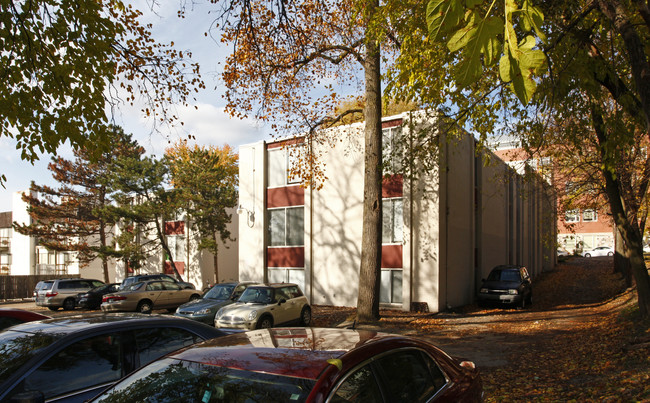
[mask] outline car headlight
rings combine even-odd
[[[486,288],[481,288],[480,291],[480,293],[484,293],[486,294],[488,293],[488,289]]]
[[[224,308],[220,308],[222,309],[219,309],[216,315],[216,318],[219,319],[223,314]]]
[[[249,313],[248,318],[249,321],[254,320],[257,316],[257,312],[258,311],[254,310]]]
[[[516,295],[518,294],[518,290],[516,289],[509,289],[508,292],[508,294],[512,295]]]
[[[206,309],[199,310],[194,313],[194,314],[199,315],[205,315],[210,313],[210,309],[208,308],[204,308]]]

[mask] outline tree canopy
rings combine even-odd
[[[404,25],[411,30],[402,30],[402,46],[396,69],[389,77],[391,90],[403,99],[418,99],[424,103],[448,105],[447,111],[457,114],[459,122],[473,129],[485,139],[492,129],[511,130],[520,136],[529,150],[551,150],[557,144],[570,144],[578,155],[591,153],[591,175],[606,193],[614,222],[625,243],[638,291],[640,312],[645,315],[650,314],[650,280],[643,258],[638,212],[647,196],[650,176],[650,159],[644,154],[639,169],[630,169],[634,151],[647,146],[650,133],[650,11],[647,4],[639,1],[624,2],[616,0],[551,2],[506,1],[504,6],[492,1],[430,0],[424,26],[425,5],[420,5],[411,22]],[[426,71],[453,73],[427,76]],[[562,123],[554,130],[548,130],[549,123]],[[513,104],[511,96],[514,92],[519,102]],[[502,92],[505,84],[514,91]]]
[[[188,61],[189,54],[175,49],[173,43],[167,44],[158,43],[153,37],[149,26],[141,23],[142,12],[119,0],[96,1],[90,0],[33,0],[25,1],[10,0],[0,2],[0,75],[3,84],[0,89],[0,136],[13,138],[23,160],[33,162],[43,153],[55,154],[58,146],[67,142],[75,149],[89,142],[97,151],[107,149],[111,144],[105,133],[105,126],[112,122],[113,111],[123,105],[133,106],[142,101],[142,114],[151,118],[155,127],[177,121],[178,117],[173,113],[174,105],[185,105],[191,100],[192,92],[203,86],[198,65]],[[0,177],[0,185],[6,178],[4,172]]]
[[[111,196],[112,190],[106,181],[114,161],[125,156],[138,155],[144,151],[121,128],[112,126],[104,136],[110,140],[113,146],[103,154],[91,159],[96,151],[83,146],[74,151],[75,158],[72,162],[61,157],[54,157],[48,167],[59,187],[53,187],[31,183],[30,192],[23,195],[23,200],[28,203],[28,212],[32,220],[30,224],[14,223],[14,229],[23,234],[37,237],[40,245],[55,251],[75,251],[79,262],[82,267],[98,258],[102,261],[105,281],[109,281],[107,260],[117,255],[111,239],[115,218],[105,214],[105,208],[113,202]]]
[[[199,235],[198,250],[207,250],[214,255],[214,282],[220,282],[218,267],[218,256],[220,241],[232,240],[228,225],[231,221],[232,215],[229,211],[236,206],[238,198],[237,188],[238,184],[238,156],[229,145],[221,147],[197,146],[190,147],[186,142],[179,142],[166,150],[165,157],[171,173],[171,183],[177,191],[177,195],[180,199],[178,203],[186,211],[189,224]]]

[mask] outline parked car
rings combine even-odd
[[[272,284],[258,284],[249,286],[235,303],[219,309],[215,317],[215,328],[248,329],[248,330],[278,326],[294,323],[298,323],[307,327],[311,322],[311,308],[307,299],[296,284],[286,283],[276,283]]]
[[[570,256],[570,254],[567,250],[560,248],[558,248],[557,251],[557,256],[560,257],[566,257]]]
[[[51,318],[48,316],[37,313],[21,309],[13,308],[0,308],[0,330],[4,329],[17,324],[38,320]]]
[[[210,403],[215,402],[408,402],[448,401],[482,402],[483,394],[480,373],[472,362],[452,358],[433,345],[419,339],[364,330],[309,328],[279,328],[257,330],[237,333],[203,342],[167,356],[135,372],[99,395],[92,402],[146,401],[150,402],[181,401]]]
[[[193,289],[182,289],[180,285],[168,281],[158,280],[151,280],[149,281],[142,281],[128,286],[125,290],[110,294],[105,294],[102,300],[101,309],[106,312],[125,311],[135,311],[143,313],[148,313],[155,309],[167,309],[171,312],[176,310],[179,306],[189,301],[201,298],[199,293]]]
[[[176,310],[175,315],[202,322],[213,326],[215,322],[215,316],[219,309],[227,305],[234,303],[242,294],[247,287],[255,283],[249,282],[229,282],[215,285],[206,292],[201,299],[194,300],[182,305]]]
[[[33,297],[35,302],[38,301],[38,291],[45,287],[45,281],[41,280],[35,286],[33,293]]]
[[[484,305],[488,303],[493,303],[515,305],[525,309],[527,304],[532,304],[532,285],[530,276],[526,268],[520,265],[499,265],[492,269],[487,278],[483,279],[483,283],[477,297],[479,305]]]
[[[604,246],[599,246],[601,247],[597,247],[590,250],[584,251],[581,254],[581,256],[587,257],[612,256],[613,256],[615,252],[613,248],[612,247]]]
[[[51,310],[55,311],[62,307],[65,310],[73,310],[76,305],[76,298],[78,294],[89,290],[104,284],[105,283],[99,280],[78,278],[71,278],[67,279],[57,279],[44,281],[42,287],[37,291],[38,297],[36,301],[36,306],[43,306],[47,307]]]
[[[92,289],[84,293],[78,294],[76,300],[76,305],[81,308],[88,309],[99,309],[102,303],[103,296],[110,293],[114,293],[119,291],[120,287],[120,283],[111,283],[107,284],[104,284],[98,287]]]
[[[108,386],[134,370],[168,353],[197,342],[224,335],[218,330],[197,322],[168,316],[132,314],[91,314],[63,317],[21,324],[0,332],[0,401],[8,402],[11,398],[37,402],[39,397],[49,401],[81,402],[92,397]]]
[[[177,280],[173,277],[162,273],[156,274],[144,274],[131,276],[124,279],[121,284],[121,290],[125,289],[130,285],[134,284],[138,282],[149,280],[160,280],[169,282],[176,283],[184,289],[195,289],[194,284],[187,282],[182,282]]]

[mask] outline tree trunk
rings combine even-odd
[[[373,322],[379,320],[379,293],[381,262],[382,195],[381,193],[382,173],[381,89],[380,74],[380,51],[378,43],[367,34],[366,43],[366,53],[364,62],[365,84],[365,98],[364,117],[365,121],[364,190],[362,243],[357,310],[357,318],[359,322]],[[378,7],[378,1],[371,0],[366,3],[369,19]]]
[[[102,252],[101,256],[103,272],[104,276],[104,283],[110,283],[109,276],[108,258],[105,253],[106,247],[106,226],[103,220],[100,220],[100,226],[99,230],[100,240],[100,245]]]
[[[603,163],[601,171],[605,179],[605,187],[615,225],[624,241],[632,273],[636,282],[639,311],[643,318],[650,316],[650,277],[644,260],[642,247],[643,243],[642,236],[635,225],[630,222],[630,217],[636,216],[629,213],[621,195],[619,180],[614,174],[611,168],[612,164],[607,161],[607,137],[602,116],[595,106],[592,109],[592,121],[599,145]]]
[[[182,282],[184,281],[177,269],[174,262],[171,251],[166,241],[164,230],[164,221],[161,229],[160,221],[156,220],[156,226],[158,237],[161,243],[162,248],[168,257],[169,255],[170,264],[175,275],[177,280]],[[163,259],[163,273],[164,269],[165,259]]]
[[[214,279],[215,283],[213,284],[217,284],[219,283],[219,279],[218,260],[218,254],[216,250],[213,254],[214,264]],[[218,241],[216,234],[215,235],[214,237],[215,245],[217,245]]]
[[[614,269],[615,273],[620,273],[625,279],[625,283],[627,288],[632,287],[632,278],[628,253],[625,247],[625,243],[621,234],[619,230],[616,227],[615,232],[616,237],[615,242]]]

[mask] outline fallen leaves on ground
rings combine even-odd
[[[572,258],[534,280],[534,305],[527,310],[501,309],[481,309],[474,304],[438,314],[409,312],[383,309],[377,327],[384,331],[424,336],[444,332],[454,332],[456,338],[474,336],[478,334],[525,338],[528,342],[522,347],[518,342],[508,358],[509,365],[481,368],[486,402],[514,401],[593,401],[608,402],[631,401],[650,401],[650,321],[639,319],[635,290],[624,290],[624,282],[620,274],[614,272],[611,258]],[[354,320],[355,308],[314,306],[314,326],[334,326]],[[474,324],[482,320],[481,325],[457,326],[464,321]],[[450,317],[454,320],[454,327],[450,329]],[[483,348],[480,343],[475,348]]]

